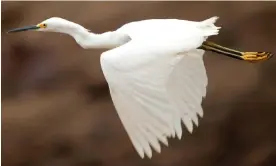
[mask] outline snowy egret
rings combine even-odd
[[[107,81],[112,99],[120,119],[133,145],[137,152],[143,159],[146,154],[151,159],[153,150],[160,153],[161,151],[161,146],[160,142],[168,146],[168,138],[177,136],[180,140],[182,136],[182,122],[186,127],[191,134],[195,125],[198,126],[198,118],[203,117],[202,100],[206,95],[207,77],[203,60],[203,55],[205,51],[211,51],[237,59],[252,62],[256,62],[268,59],[273,55],[269,52],[241,52],[206,41],[209,36],[218,35],[220,27],[214,25],[218,17],[213,17],[199,22],[173,19],[152,19],[133,22],[126,24],[114,31],[97,34],[91,32],[82,26],[67,20],[61,18],[53,17],[42,22],[36,25],[10,30],[9,33],[29,30],[58,32],[67,34],[72,36],[80,46],[86,49],[91,48],[103,48],[110,49],[102,54],[100,59],[102,70]]]

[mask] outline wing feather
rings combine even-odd
[[[132,41],[124,45],[103,53],[101,57],[101,66],[109,86],[112,99],[115,107],[124,127],[127,132],[132,143],[139,155],[143,158],[145,154],[150,158],[152,157],[152,148],[159,153],[162,150],[159,141],[168,146],[167,138],[176,136],[180,139],[182,135],[181,121],[191,133],[193,129],[193,122],[198,125],[198,115],[202,117],[203,113],[201,105],[202,99],[206,94],[207,78],[203,60],[203,50],[194,50],[179,54],[171,49],[164,48],[161,50],[154,47],[145,47],[143,44]]]

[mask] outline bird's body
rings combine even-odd
[[[175,134],[180,139],[182,135],[181,121],[185,124],[190,133],[193,129],[193,123],[198,124],[198,115],[203,116],[201,102],[206,93],[207,77],[203,61],[203,56],[204,50],[196,49],[207,39],[208,35],[214,35],[218,33],[218,28],[213,25],[216,18],[213,18],[209,25],[209,29],[199,23],[180,20],[149,20],[131,23],[119,28],[116,32],[129,35],[131,40],[125,44],[109,51],[104,52],[101,57],[101,63],[103,72],[108,82],[112,99],[124,126],[134,146],[141,157],[145,154],[150,158],[152,154],[151,146],[158,152],[162,151],[159,142],[160,141],[167,145],[167,137],[175,137]]]
[[[145,20],[128,23],[116,30],[116,32],[120,32],[128,34],[132,39],[139,40],[162,40],[158,42],[160,42],[164,41],[165,43],[165,39],[180,39],[184,36],[180,36],[182,35],[186,36],[187,34],[191,34],[191,32],[197,32],[192,34],[198,34],[197,30],[200,30],[196,28],[200,25],[201,22],[194,22],[185,20],[171,19],[148,19],[150,20]],[[152,45],[152,42],[148,42],[151,43]]]
[[[160,141],[168,146],[167,138],[176,136],[180,139],[182,135],[181,123],[183,122],[189,132],[192,132],[194,125],[198,125],[198,116],[203,117],[202,99],[206,94],[206,89],[208,80],[203,60],[203,55],[206,50],[214,51],[229,56],[244,60],[260,60],[268,57],[268,53],[253,53],[241,52],[233,50],[210,43],[205,42],[209,36],[218,34],[220,27],[216,27],[214,24],[218,17],[213,17],[200,22],[172,19],[155,19],[139,21],[126,24],[114,31],[97,34],[92,33],[85,28],[75,23],[59,18],[50,18],[35,26],[16,29],[9,32],[14,32],[32,29],[65,33],[71,35],[76,41],[80,45],[84,48],[105,48],[110,49],[101,55],[101,67],[108,84],[113,102],[120,118],[129,136],[131,141],[139,155],[143,158],[145,154],[149,157],[152,157],[152,147],[157,153],[161,151]]]
[[[208,35],[214,35],[218,33],[218,28],[213,25],[217,17],[213,17],[207,24],[204,22],[193,22],[181,20],[146,20],[127,24],[116,30],[116,32],[129,35],[131,39],[129,42],[119,47],[103,53],[101,57],[101,61],[102,69],[109,85],[113,102],[134,146],[142,158],[145,154],[150,158],[152,155],[151,145],[156,151],[161,152],[159,141],[167,144],[167,137],[174,137],[176,134],[180,140],[182,135],[181,122],[183,122],[191,133],[193,129],[193,122],[198,125],[198,119],[197,114],[203,116],[201,102],[206,93],[207,77],[203,61],[203,50],[196,50],[207,39]]]

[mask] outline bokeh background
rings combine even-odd
[[[85,50],[78,46],[72,38],[62,34],[50,33],[28,32],[13,34],[6,34],[7,30],[18,27],[35,24],[53,16],[61,17],[80,24],[96,33],[113,30],[130,21],[154,18],[174,18],[200,21],[215,15],[220,17],[216,25],[223,27],[219,36],[214,36],[209,39],[223,45],[245,51],[267,51],[276,52],[276,2],[271,2],[2,2],[1,30],[2,44],[2,88],[2,165],[7,166],[120,166],[124,165],[135,166],[147,165],[158,166],[276,166],[276,59],[254,64],[239,61],[212,53],[207,53],[204,57],[209,79],[207,98],[203,101],[203,107],[205,111],[204,118],[200,120],[200,124],[191,135],[185,130],[182,140],[173,139],[169,140],[170,146],[162,149],[162,154],[154,154],[152,161],[148,159],[141,160],[132,146],[112,104],[108,89],[100,67],[99,59],[100,55],[104,50]]]

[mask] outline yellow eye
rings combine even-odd
[[[47,26],[45,23],[41,24],[43,23],[36,25],[40,28],[46,28]]]

